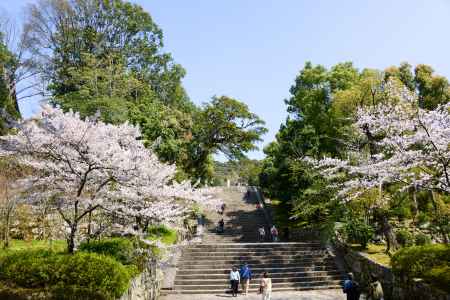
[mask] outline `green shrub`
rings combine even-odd
[[[374,232],[373,228],[362,220],[358,219],[349,219],[343,228],[348,242],[353,243],[359,243],[366,250],[368,243],[373,236]]]
[[[414,243],[413,235],[408,231],[403,229],[396,232],[396,239],[399,244],[403,247],[408,247],[413,245]]]
[[[85,242],[79,245],[79,251],[101,254],[110,256],[114,258],[118,261],[125,265],[129,265],[135,263],[136,256],[136,252],[133,243],[130,239],[122,238],[111,238],[95,241]]]
[[[11,252],[1,257],[0,266],[0,280],[14,287],[42,289],[49,290],[57,299],[59,295],[64,295],[64,299],[114,299],[122,295],[127,289],[132,276],[131,272],[120,263],[111,257],[106,256],[93,253],[88,253],[78,252],[72,255],[39,250],[33,251],[17,251]]]
[[[450,293],[450,246],[442,244],[431,244],[433,245],[415,246],[401,249],[395,253],[392,259],[392,269],[395,274],[410,280],[414,278],[422,278],[429,283]]]
[[[446,266],[435,267],[425,273],[425,277],[426,277],[428,281],[438,288],[447,292],[450,292],[450,265],[446,265]]]
[[[418,233],[415,237],[415,244],[419,246],[430,244],[431,244],[431,237],[429,235],[422,233]]]
[[[175,244],[178,238],[176,230],[167,227],[163,225],[158,225],[154,226],[150,226],[147,230],[148,234],[147,238],[153,240],[160,239],[164,244],[169,245]]]

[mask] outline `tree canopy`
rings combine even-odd
[[[419,191],[437,190],[429,187],[420,188],[416,184],[415,192],[410,195],[411,189],[397,183],[384,186],[383,199],[390,199],[385,206],[373,206],[379,196],[376,185],[369,187],[361,182],[356,191],[361,192],[351,204],[343,205],[339,198],[339,187],[347,181],[356,185],[359,177],[354,173],[345,173],[340,165],[334,167],[335,174],[331,182],[317,166],[307,160],[320,160],[326,157],[325,164],[335,161],[346,161],[350,166],[356,164],[354,153],[364,157],[378,157],[380,165],[370,165],[365,168],[369,177],[374,181],[374,172],[386,172],[395,177],[401,173],[409,174],[403,168],[391,166],[389,172],[387,163],[397,157],[394,151],[387,151],[382,160],[383,142],[387,139],[399,141],[399,137],[386,135],[385,128],[391,125],[403,126],[402,120],[413,122],[414,117],[400,118],[406,114],[416,114],[423,125],[429,128],[428,120],[440,123],[438,132],[446,132],[440,116],[447,113],[441,106],[449,102],[449,84],[446,78],[435,74],[432,68],[426,65],[418,65],[413,70],[411,65],[405,63],[382,70],[368,69],[358,70],[349,62],[337,64],[329,69],[307,62],[296,78],[294,84],[290,89],[291,97],[286,100],[289,116],[276,135],[276,141],[268,145],[264,150],[267,156],[263,161],[259,180],[265,191],[270,197],[280,200],[289,220],[294,220],[297,225],[309,227],[320,227],[336,221],[364,218],[366,223],[370,212],[370,218],[377,219],[384,232],[389,231],[388,217],[404,215],[405,211],[417,211],[417,199]],[[380,119],[376,125],[360,122],[370,120],[360,114],[362,110],[368,111],[379,107],[384,107],[386,114],[384,119]],[[427,167],[429,163],[433,164],[433,159],[429,158],[422,161],[409,157],[403,152],[398,155],[436,175],[434,168]],[[420,129],[420,123],[402,129],[409,142],[417,135],[427,138]],[[426,150],[428,146],[411,146],[414,153]],[[429,212],[436,221],[442,219],[442,213]],[[429,203],[438,203],[436,194],[433,199],[425,197]],[[442,188],[437,193],[446,198],[447,191]],[[400,104],[409,101],[410,111]],[[447,143],[443,138],[437,138],[442,143]],[[408,161],[402,161],[401,165],[406,166]],[[421,207],[425,213],[428,209]],[[360,125],[356,131],[356,124]]]
[[[211,179],[212,169],[212,155],[221,152],[230,157],[242,157],[247,151],[255,149],[254,144],[265,131],[262,120],[252,113],[245,104],[229,97],[215,97],[202,107],[194,106],[181,84],[186,72],[163,48],[163,32],[148,13],[141,6],[122,0],[40,0],[30,5],[23,31],[28,52],[34,61],[33,65],[45,83],[50,102],[66,111],[72,110],[80,113],[81,118],[99,114],[102,120],[107,123],[120,124],[127,121],[140,126],[145,145],[152,148],[162,161],[177,164],[180,178],[188,178],[205,182]],[[212,129],[212,119],[217,127]]]

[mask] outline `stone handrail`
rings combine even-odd
[[[257,200],[263,210],[264,215],[267,225],[267,226],[271,226],[273,223],[273,221],[270,207],[267,205],[261,192],[259,188],[255,186],[249,186],[248,189],[250,191],[254,193],[255,193],[256,197]]]

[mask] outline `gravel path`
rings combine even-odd
[[[343,295],[342,290],[337,290],[318,290],[312,291],[290,292],[273,292],[271,300],[342,300],[346,299],[344,293]],[[262,295],[252,294],[247,295],[249,296],[242,295],[238,295],[238,297],[233,297],[227,294],[215,295],[200,295],[196,294],[192,295],[173,295],[175,294],[162,297],[161,300],[210,300],[229,299],[252,300],[260,300]]]

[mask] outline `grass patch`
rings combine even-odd
[[[178,235],[176,230],[167,227],[163,225],[153,225],[155,226],[151,226],[147,229],[148,234],[145,239],[156,241],[157,239],[166,245],[172,245],[176,243],[178,238]],[[151,249],[153,255],[157,257],[161,257],[164,253],[164,249],[159,248],[155,246],[152,246]]]
[[[352,250],[360,252],[365,253],[368,258],[378,263],[386,266],[390,266],[391,264],[391,257],[385,253],[386,246],[384,245],[380,245],[369,243],[366,249],[365,249],[359,244],[348,244],[348,245]]]
[[[9,251],[33,250],[48,250],[56,252],[67,252],[67,244],[65,240],[51,240],[53,241],[45,240],[33,240],[29,241],[19,240],[11,240],[8,248],[6,249],[0,248],[0,252]]]
[[[146,238],[150,240],[159,240],[163,243],[167,245],[171,245],[175,244],[178,238],[178,235],[176,230],[167,227],[163,225],[154,225],[156,226],[152,226],[147,230],[148,234]]]

